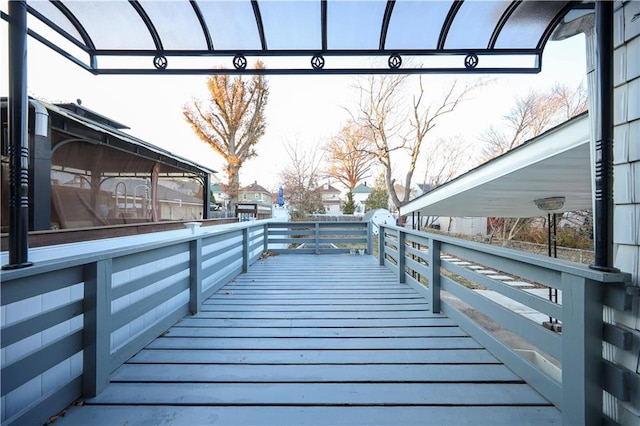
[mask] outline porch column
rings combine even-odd
[[[603,271],[614,271],[613,264],[613,2],[609,1],[597,0],[595,7],[595,42],[596,102],[595,178],[594,187],[595,193],[594,216],[595,224],[594,235],[595,263],[590,268]]]
[[[8,1],[9,23],[9,82],[8,115],[10,170],[9,241],[9,264],[3,266],[3,269],[15,269],[33,265],[28,260],[28,221],[29,217],[28,184],[28,169],[29,155],[27,125],[27,113],[28,107],[27,88],[27,11],[26,0]]]

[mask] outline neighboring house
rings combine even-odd
[[[215,199],[215,203],[219,206],[220,209],[227,209],[230,200],[230,196],[227,192],[227,186],[223,184],[219,183],[215,183],[210,186],[210,190],[212,194]]]
[[[326,214],[340,214],[342,211],[342,201],[340,197],[341,191],[327,183],[316,189],[321,194],[322,202]]]
[[[167,180],[163,185],[173,190],[183,193],[195,196],[202,192],[202,185],[198,182],[194,182],[193,180],[183,179],[174,179],[172,180]]]
[[[433,189],[434,189],[434,185],[426,183],[418,183],[417,186],[418,189],[416,191],[416,197],[418,197],[429,192]]]
[[[366,202],[372,190],[365,181],[363,184],[359,184],[352,190],[354,202],[356,206],[355,214],[364,214],[366,210]]]
[[[270,192],[255,181],[254,183],[240,189],[238,197],[238,203],[253,203],[257,204],[271,207],[272,203],[272,196]]]
[[[254,183],[240,189],[238,197],[238,203],[237,207],[241,210],[236,210],[237,215],[244,221],[247,217],[256,218],[267,218],[272,216],[272,196],[270,192],[255,181]],[[240,212],[244,209],[244,213]],[[252,213],[249,212],[254,209]]]

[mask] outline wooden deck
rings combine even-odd
[[[426,300],[369,256],[331,255],[282,255],[261,260],[206,301],[199,315],[186,317],[112,374],[110,386],[99,396],[70,409],[56,424],[67,424],[276,425],[463,425],[560,424],[560,412],[446,317],[432,314]]]

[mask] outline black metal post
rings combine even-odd
[[[27,88],[27,10],[26,1],[8,1],[9,21],[9,83],[8,116],[10,170],[9,241],[9,264],[3,266],[3,269],[15,269],[33,265],[28,260],[28,214],[29,210],[28,189],[28,169],[29,155],[27,125],[27,113],[28,107]]]
[[[203,214],[202,219],[207,219],[211,218],[211,212],[210,214],[211,204],[211,185],[210,176],[207,172],[203,179],[203,196],[204,194],[203,201]]]
[[[553,213],[552,216],[553,229],[552,230],[553,252],[553,257],[557,259],[557,217],[556,213]]]
[[[596,104],[595,180],[594,231],[595,264],[589,266],[593,269],[604,271],[614,271],[613,264],[613,119],[613,1],[597,0],[595,6],[595,40]]]
[[[547,236],[548,256],[552,258],[552,244],[551,221],[551,214],[547,212]],[[553,301],[553,291],[552,287],[548,287],[548,297],[549,301]],[[549,316],[549,324],[553,323],[553,317]]]
[[[547,215],[547,223],[548,251],[548,256],[552,258],[552,249],[551,242],[552,244],[551,224],[551,215],[549,212]]]

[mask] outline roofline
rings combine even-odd
[[[159,155],[167,157],[176,160],[201,172],[211,174],[218,173],[217,171],[205,167],[162,148],[123,132],[115,127],[107,126],[92,119],[87,117],[80,116],[62,106],[48,103],[44,101],[29,97],[30,100],[39,104],[48,111],[83,124],[87,124],[106,134],[117,138],[123,141],[134,145],[141,146]],[[7,97],[0,97],[0,104],[6,105],[8,101]],[[114,123],[117,122],[101,114],[90,111],[93,113],[102,117]],[[166,163],[169,165],[179,168],[174,164]]]

